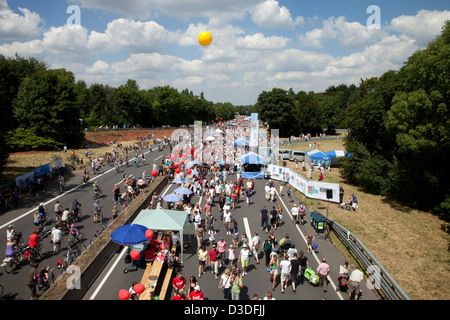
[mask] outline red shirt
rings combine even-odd
[[[203,300],[204,298],[204,296],[202,292],[201,291],[197,292],[195,291],[196,290],[192,291],[189,295],[190,300]]]
[[[173,295],[175,296],[171,299],[174,300],[187,300],[185,296],[182,296],[182,297],[177,294],[178,295]]]
[[[183,288],[184,287],[186,283],[186,280],[183,276],[181,279],[177,277],[175,277],[172,282],[172,286],[173,284],[178,290]]]
[[[37,234],[33,234],[29,236],[29,247],[36,247],[38,243],[38,240],[40,240],[40,238]]]
[[[218,251],[216,250],[211,250],[209,251],[210,261],[214,262],[218,261],[217,258]]]

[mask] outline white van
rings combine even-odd
[[[294,150],[293,149],[290,156],[290,160],[293,161],[295,161],[295,159],[298,159],[298,162],[303,162],[306,158],[306,151]]]
[[[282,160],[286,160],[290,159],[291,155],[291,154],[293,150],[289,149],[279,149],[279,156]]]

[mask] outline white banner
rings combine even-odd
[[[306,178],[289,168],[272,165],[268,165],[268,171],[270,178],[275,180],[284,181],[288,183],[297,190],[306,196],[310,198],[338,203],[339,203],[339,184],[315,181],[306,179]],[[332,199],[327,199],[327,189],[332,189]]]

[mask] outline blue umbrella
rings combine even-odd
[[[180,187],[176,189],[175,188],[174,193],[181,194],[192,194],[193,192],[193,191],[185,187]]]
[[[179,196],[181,195],[173,194],[169,194],[163,197],[163,199],[164,201],[169,202],[178,202],[183,200],[183,197]]]
[[[187,169],[188,169],[197,164],[198,166],[198,161],[190,161],[190,163],[189,161],[185,167]]]
[[[198,175],[199,172],[197,170],[193,169],[191,169],[191,175]]]
[[[174,181],[173,179],[173,183],[177,183],[175,184],[182,183],[189,183],[190,181],[189,179],[182,177],[177,177]]]
[[[142,243],[148,241],[147,237],[145,236],[145,232],[149,229],[143,225],[137,224],[128,224],[120,227],[110,235],[113,242],[120,244],[127,245],[137,244]]]

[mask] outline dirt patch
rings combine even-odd
[[[85,139],[92,142],[109,144],[112,141],[132,141],[154,134],[154,138],[157,139],[157,138],[162,139],[165,137],[169,138],[174,130],[175,129],[159,129],[157,130],[135,130],[113,131],[95,131],[85,133]]]

